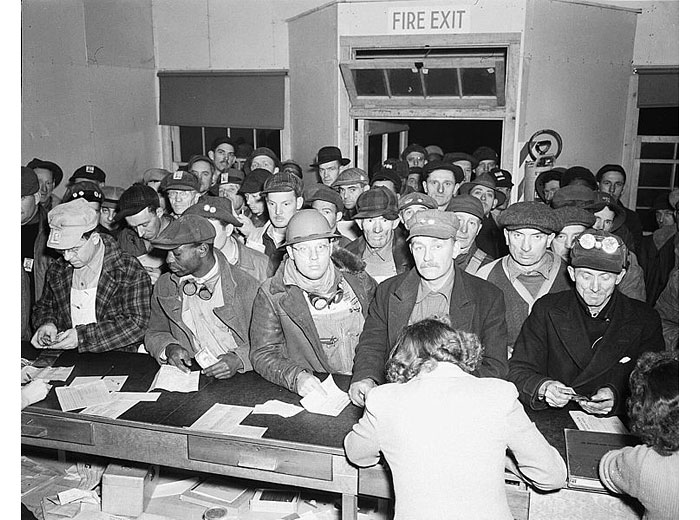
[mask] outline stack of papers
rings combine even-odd
[[[153,382],[148,391],[151,391],[157,388],[169,391],[178,392],[194,392],[198,390],[200,372],[196,371],[184,372],[175,366],[169,365],[162,365],[159,371],[156,375]]]
[[[156,401],[161,393],[129,392],[122,393],[116,390],[121,387],[128,376],[110,376],[103,378],[99,376],[86,376],[75,378],[71,385],[55,389],[62,411],[70,411],[84,408],[80,413],[100,416],[115,419],[141,401]]]
[[[331,375],[327,375],[329,376],[321,383],[321,387],[326,391],[325,396],[321,391],[316,391],[303,397],[300,402],[305,409],[312,413],[334,416],[338,416],[342,411],[350,402],[348,394],[337,387]]]
[[[76,386],[102,380],[104,381],[107,387],[108,391],[112,392],[119,391],[129,376],[124,376],[76,376],[73,380],[70,386]]]
[[[303,408],[295,405],[277,400],[269,400],[265,404],[256,404],[251,414],[275,414],[287,418],[294,416],[303,410]]]
[[[70,375],[74,367],[73,366],[67,367],[50,367],[38,368],[34,366],[24,366],[21,370],[22,378],[23,382],[25,379],[25,374],[31,380],[60,381],[66,381]]]
[[[582,411],[573,411],[572,409],[569,413],[579,430],[623,434],[629,434],[628,430],[617,416],[605,417],[598,417]]]
[[[195,430],[213,432],[246,437],[260,438],[268,428],[263,427],[249,426],[240,424],[251,412],[254,408],[234,405],[227,405],[216,403],[196,421],[189,428]]]

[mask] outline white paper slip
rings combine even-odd
[[[178,495],[188,490],[199,482],[199,478],[195,477],[183,478],[184,477],[179,475],[171,476],[165,476],[161,474],[151,496],[152,499],[161,497]]]
[[[119,391],[121,389],[128,377],[127,375],[122,376],[118,376],[76,376],[72,381],[70,386],[76,386],[93,382],[98,381],[101,379],[105,381],[108,389],[111,392]]]
[[[82,501],[84,500],[90,502],[99,503],[99,499],[95,491],[85,490],[74,488],[57,493],[58,502],[62,505],[77,501]]]
[[[172,365],[162,365],[159,371],[156,375],[152,384],[148,391],[150,392],[156,388],[176,392],[193,392],[198,390],[200,371],[192,371],[187,373]]]
[[[234,427],[231,431],[225,433],[238,436],[256,438],[261,438],[267,430],[267,427],[262,427],[246,425],[239,425]]]
[[[248,407],[232,405],[225,405],[220,403],[216,403],[189,427],[191,429],[223,433],[230,433],[235,428],[240,425],[240,422],[251,413],[252,408]]]
[[[136,400],[113,399],[107,402],[90,406],[81,411],[80,413],[93,415],[115,419],[140,402]]]
[[[73,366],[67,367],[52,367],[38,368],[31,366],[22,367],[22,374],[28,374],[31,380],[59,381],[66,381],[70,375],[74,367]]]
[[[270,400],[262,404],[256,404],[251,414],[275,414],[286,418],[291,417],[303,411],[303,407],[298,406],[277,400]]]
[[[55,389],[62,411],[69,411],[90,406],[104,403],[111,400],[111,396],[104,381],[100,380],[92,383],[76,386],[72,386],[56,387]]]
[[[569,413],[579,430],[590,431],[624,434],[629,434],[628,430],[617,416],[605,417],[598,417],[582,411],[569,411]]]
[[[305,409],[312,413],[334,416],[338,416],[347,405],[351,403],[347,393],[339,389],[330,374],[321,384],[326,393],[325,397],[320,391],[315,391],[302,398],[300,402]]]
[[[157,401],[161,394],[160,392],[113,392],[111,397],[115,400],[122,400],[145,401],[152,402]]]

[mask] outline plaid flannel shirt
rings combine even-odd
[[[150,316],[150,297],[152,287],[148,275],[137,259],[121,250],[109,235],[100,234],[105,246],[105,251],[102,270],[98,284],[95,305],[96,323],[77,325],[78,341],[78,352],[101,352],[113,350],[135,351],[143,340]],[[60,332],[72,328],[70,302],[73,268],[65,259],[59,258],[52,263],[47,271],[44,291],[40,300],[36,304],[32,318],[34,329],[48,323],[54,323]]]

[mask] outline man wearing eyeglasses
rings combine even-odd
[[[47,246],[58,251],[63,257],[52,262],[47,271],[42,295],[34,308],[33,321],[36,331],[31,340],[35,348],[76,349],[79,353],[118,350],[135,352],[143,340],[150,314],[149,301],[151,285],[148,275],[136,258],[122,251],[111,236],[96,231],[99,219],[98,212],[82,197],[58,205],[48,213],[49,232]]]
[[[535,410],[551,407],[562,408],[574,400],[589,414],[624,414],[626,398],[629,394],[629,376],[639,356],[646,351],[659,351],[664,349],[661,321],[657,312],[648,304],[628,297],[621,293],[618,287],[625,274],[628,250],[624,243],[618,236],[603,230],[588,229],[576,238],[570,252],[570,265],[566,268],[575,285],[574,289],[545,295],[536,301],[517,338],[509,365],[508,379],[517,386],[522,403]]]
[[[166,261],[171,272],[163,274],[156,283],[151,300],[152,313],[144,342],[147,351],[161,363],[175,366],[185,372],[191,370],[193,358],[201,368],[204,375],[220,379],[229,378],[237,373],[250,370],[248,334],[253,298],[260,284],[254,278],[235,266],[229,264],[224,255],[214,247],[216,232],[213,225],[201,215],[187,214],[172,223],[152,241],[153,246],[167,251]]]
[[[299,210],[290,220],[283,245],[288,255],[274,276],[263,283],[255,299],[250,330],[251,360],[254,369],[268,380],[304,396],[315,390],[324,391],[313,372],[351,374],[355,350],[376,285],[373,279],[364,272],[361,260],[347,251],[333,251],[336,236],[324,216],[314,209]]]

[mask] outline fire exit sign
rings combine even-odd
[[[388,32],[394,34],[421,34],[460,33],[468,31],[468,12],[465,8],[452,5],[443,7],[437,6],[388,8],[387,14]]]

